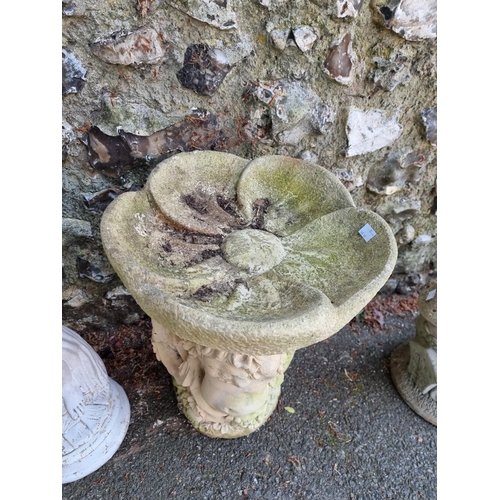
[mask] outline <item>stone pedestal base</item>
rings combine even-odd
[[[90,440],[80,447],[63,456],[62,479],[63,484],[75,481],[86,476],[100,468],[103,465],[115,454],[122,442],[128,428],[130,409],[129,403],[123,388],[114,381],[110,380],[110,385],[111,395],[109,403],[109,413],[103,426],[100,431],[92,435]],[[89,429],[83,429],[83,432],[89,432]]]
[[[425,394],[419,389],[411,377],[408,368],[410,360],[410,351],[409,342],[398,347],[392,352],[390,362],[390,370],[393,381],[398,391],[407,404],[420,416],[432,424],[437,426],[437,401],[431,396],[432,390]]]
[[[96,352],[75,332],[63,325],[62,330],[62,460],[62,484],[69,483],[84,477],[98,469],[112,457],[124,439],[130,420],[130,407],[128,399],[121,386],[108,377],[104,364]]]
[[[179,338],[153,319],[152,344],[158,360],[162,362],[173,378],[180,408],[195,428],[206,436],[222,438],[238,438],[249,434],[264,424],[276,407],[284,374],[294,353],[265,356],[257,356],[242,354],[235,354],[207,347]]]

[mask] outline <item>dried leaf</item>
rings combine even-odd
[[[379,325],[383,327],[384,325],[384,317],[382,313],[379,310],[375,309],[373,311],[373,316],[375,320],[379,323]]]

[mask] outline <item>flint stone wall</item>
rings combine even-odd
[[[103,209],[120,193],[141,188],[157,162],[178,152],[205,149],[225,151],[250,159],[263,155],[281,154],[313,161],[334,172],[349,189],[357,206],[378,212],[391,226],[398,242],[399,256],[395,271],[384,290],[408,293],[436,274],[436,154],[437,142],[436,73],[436,2],[431,0],[293,0],[116,0],[108,3],[94,0],[62,0],[62,38],[63,278],[63,322],[79,332],[139,321],[144,316],[107,261],[100,242],[99,225]]]

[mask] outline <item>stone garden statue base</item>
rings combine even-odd
[[[408,342],[395,349],[391,354],[390,367],[392,379],[398,391],[407,404],[419,415],[432,424],[437,426],[437,282],[432,280],[421,291],[419,301],[419,315],[416,322],[417,335]]]
[[[212,437],[232,438],[247,435],[262,425],[276,408],[285,371],[294,354],[258,356],[235,354],[202,346],[178,337],[153,320],[153,333],[152,338],[153,348],[158,358],[167,368],[173,379],[181,409],[196,429],[203,433]]]
[[[152,340],[155,352],[173,377],[180,405],[186,416],[199,431],[213,437],[235,438],[246,435],[263,425],[276,406],[284,374],[296,350],[327,338],[342,328],[370,301],[389,278],[397,258],[396,242],[389,226],[381,217],[370,211],[356,208],[349,192],[335,176],[324,168],[309,162],[282,156],[266,156],[250,161],[231,154],[210,151],[177,154],[159,164],[151,173],[144,190],[121,194],[105,210],[101,223],[101,236],[105,252],[121,280],[140,306],[153,320]]]

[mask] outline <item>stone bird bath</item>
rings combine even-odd
[[[109,205],[102,217],[101,236],[105,252],[121,280],[143,310],[152,318],[154,351],[172,376],[181,409],[197,430],[211,437],[233,438],[246,435],[263,425],[276,407],[284,374],[296,350],[330,337],[350,321],[370,301],[389,278],[397,259],[397,247],[391,230],[385,221],[373,212],[355,207],[349,192],[335,176],[324,168],[308,162],[283,156],[266,156],[250,161],[231,154],[211,151],[178,154],[160,163],[151,173],[143,190],[122,194]]]

